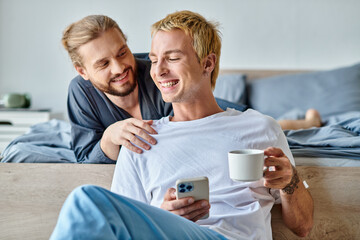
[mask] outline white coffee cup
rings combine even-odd
[[[240,150],[236,150],[228,152],[228,156],[229,168],[230,178],[237,181],[257,181],[263,177],[264,159],[264,151],[255,149],[244,149]]]

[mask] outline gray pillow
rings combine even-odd
[[[285,75],[260,79],[249,82],[247,86],[248,102],[249,107],[253,108],[263,113],[276,118],[294,109],[299,109],[305,112],[308,108],[316,108],[324,118],[333,115],[350,111],[360,111],[360,63],[352,66],[340,68],[332,70],[298,74]]]
[[[246,89],[245,76],[241,74],[220,74],[216,82],[216,85],[213,93],[215,97],[229,101],[238,104],[245,104],[246,98]]]

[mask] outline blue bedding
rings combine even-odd
[[[326,119],[323,127],[303,130],[296,130],[284,131],[288,140],[291,151],[295,157],[328,157],[339,158],[360,159],[360,112],[349,112],[349,113],[332,116]],[[70,147],[70,124],[66,122],[58,120],[51,120],[51,121],[34,125],[28,133],[13,140],[8,147],[4,150],[2,162],[46,163],[77,163],[75,156]],[[302,117],[296,111],[291,113],[298,117]]]
[[[290,130],[285,132],[290,148],[294,156],[309,157],[326,157],[341,158],[360,159],[360,112],[350,112],[332,116],[325,119],[323,127],[300,130]]]
[[[47,122],[36,124],[31,127],[28,133],[18,137],[9,144],[3,152],[1,162],[31,163],[75,163],[77,162],[74,154],[70,147],[70,142],[71,138],[70,133],[70,124],[64,121],[56,120],[55,119]]]

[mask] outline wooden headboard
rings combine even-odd
[[[240,69],[221,69],[220,72],[220,74],[230,74],[239,73],[243,74],[247,76],[247,80],[253,80],[268,77],[279,75],[290,74],[301,73],[310,72],[310,70],[258,70]]]
[[[76,187],[85,184],[94,184],[110,189],[114,169],[114,165],[88,164],[48,164],[0,163],[0,239],[35,239],[48,239],[56,223],[59,211],[68,194]],[[347,168],[343,167],[316,167],[298,166],[297,169],[303,180],[306,180],[315,203],[314,226],[309,236],[305,238],[299,238],[286,228],[282,222],[280,205],[276,205],[272,211],[272,222],[273,236],[275,240],[292,239],[360,239],[360,167]]]

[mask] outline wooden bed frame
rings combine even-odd
[[[13,163],[0,163],[0,239],[48,239],[56,223],[59,211],[68,194],[76,187],[85,184],[95,184],[109,189],[111,184],[114,169],[114,165],[86,164],[35,164]],[[315,224],[309,236],[303,239],[360,239],[360,167],[316,167],[298,166],[298,171],[302,178],[307,182],[315,204]],[[274,239],[300,239],[284,226],[281,217],[281,210],[279,205],[275,205],[272,211],[272,226]]]

